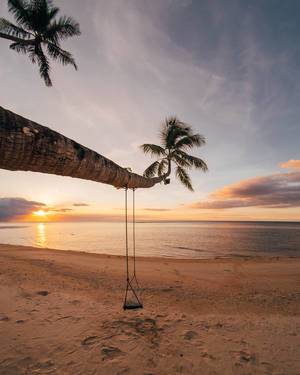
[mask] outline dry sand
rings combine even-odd
[[[124,288],[124,258],[91,254],[5,245],[0,245],[0,374],[85,374],[146,375],[201,374],[300,374],[300,259],[239,259],[202,261],[158,259],[139,259],[138,266],[139,279],[144,289],[143,298],[145,309],[136,311],[122,311],[122,303]]]

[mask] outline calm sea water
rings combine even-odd
[[[136,251],[138,256],[150,256],[182,258],[207,258],[241,256],[300,256],[300,223],[248,222],[182,222],[178,223],[136,223]],[[124,255],[125,249],[125,230],[124,223],[110,223],[40,223],[20,224],[4,223],[0,224],[0,243],[26,245],[51,248],[120,255]]]

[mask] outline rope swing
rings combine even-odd
[[[129,256],[128,233],[128,189],[126,186],[125,191],[125,236],[126,258],[126,288],[124,301],[123,308],[125,310],[132,309],[136,309],[143,308],[143,305],[139,296],[138,296],[140,289],[136,274],[136,254],[135,231],[135,188],[132,189],[133,193],[132,198],[133,196],[132,203],[132,227],[133,249],[133,272],[132,277],[130,277],[129,266]]]

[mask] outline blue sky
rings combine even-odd
[[[79,71],[53,64],[52,73],[54,88],[46,88],[39,77],[36,67],[32,66],[27,58],[9,50],[8,41],[0,39],[0,101],[1,105],[35,121],[48,126],[112,159],[123,166],[141,173],[151,160],[139,152],[138,145],[145,142],[156,142],[160,123],[168,115],[175,114],[207,137],[207,145],[195,153],[207,161],[210,173],[191,172],[196,193],[191,194],[172,179],[172,184],[138,192],[139,208],[170,209],[159,214],[164,218],[226,218],[240,219],[267,218],[300,219],[299,206],[272,210],[258,207],[249,211],[235,208],[218,212],[197,208],[197,202],[204,201],[215,191],[247,179],[282,173],[279,163],[299,159],[300,109],[299,61],[300,57],[300,2],[295,0],[236,1],[142,0],[111,1],[97,0],[55,0],[61,11],[80,22],[82,35],[66,42],[63,47],[72,51],[79,66]],[[117,214],[123,203],[123,197],[111,187],[73,179],[31,173],[0,171],[0,198],[15,197],[41,202],[54,207],[69,207],[75,202],[87,202],[86,214]],[[12,19],[7,13],[6,0],[0,3],[0,15]],[[183,207],[194,207],[185,211]]]

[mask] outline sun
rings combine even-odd
[[[43,210],[39,210],[32,213],[35,214],[33,215],[40,217],[45,217],[47,216],[47,212],[46,212]]]

